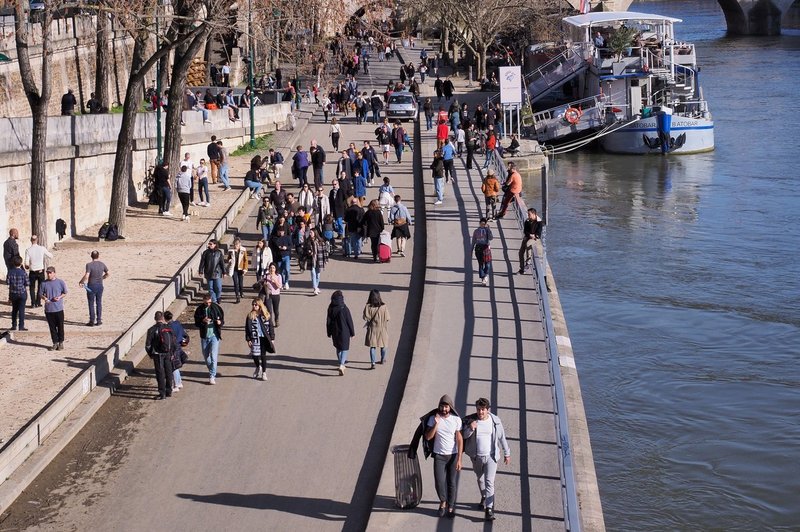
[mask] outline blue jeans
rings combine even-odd
[[[343,218],[341,217],[337,217],[334,221],[334,226],[336,230],[336,231],[340,237],[344,236],[345,232],[345,228]]]
[[[377,348],[375,347],[370,347],[370,360],[372,364],[375,364],[376,360],[375,356]],[[381,358],[380,360],[382,364],[385,360],[386,356],[386,348],[384,347],[380,347]]]
[[[348,238],[350,244],[349,249],[349,255],[356,257],[361,254],[361,236],[357,233],[351,233]]]
[[[279,258],[279,269],[284,285],[289,283],[291,264],[291,257],[287,254],[286,256]]]
[[[380,110],[373,109],[372,112],[372,118],[373,124],[379,124]]]
[[[337,351],[337,357],[340,365],[342,365],[346,364],[347,360],[348,350],[344,350],[340,351]]]
[[[253,181],[245,180],[244,183],[247,188],[253,193],[259,195],[263,184],[257,181]]]
[[[483,168],[488,168],[490,164],[493,159],[494,150],[488,150],[487,148],[486,153],[486,158]]]
[[[262,238],[267,242],[269,242],[269,239],[271,234],[271,230],[272,226],[263,224],[262,223],[261,228]]]
[[[181,377],[180,370],[176,368],[173,372],[173,382],[175,387],[179,387],[182,383],[182,379]]]
[[[210,197],[208,183],[208,179],[200,179],[198,182],[198,189],[199,199],[201,202],[204,201],[210,204]]]
[[[315,268],[310,269],[311,275],[312,288],[316,290],[319,286],[320,278],[320,272]]]
[[[172,192],[170,187],[162,187],[162,195],[161,212],[169,212],[172,196]]]
[[[402,158],[403,149],[403,145],[401,144],[397,146],[395,146],[395,153],[397,161],[397,162],[401,162]]]
[[[201,347],[204,358],[209,371],[209,376],[213,378],[216,377],[219,349],[219,344],[220,340],[212,333],[207,333],[206,338],[201,338]]]
[[[10,296],[11,306],[12,306],[11,317],[11,323],[12,321],[11,329],[14,330],[17,328],[17,321],[19,329],[25,328],[25,307],[27,299],[27,292],[26,294]]]
[[[230,187],[229,177],[228,172],[229,168],[227,163],[220,165],[219,172],[219,179],[221,180],[225,187]]]
[[[102,296],[104,287],[102,283],[88,283],[87,298],[89,309],[89,321],[93,323],[102,321]]]
[[[440,177],[434,177],[434,184],[436,196],[438,201],[443,201],[444,185],[444,179]]]
[[[212,299],[212,302],[217,303],[220,301],[222,292],[222,281],[221,277],[216,279],[207,279],[208,289]]]
[[[431,130],[433,125],[432,120],[433,122],[433,116],[427,116],[426,114],[426,126],[427,130]]]

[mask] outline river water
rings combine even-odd
[[[800,96],[800,33],[791,30],[775,38],[727,37],[720,5],[714,0],[635,2],[630,9],[680,17],[676,37],[696,43],[702,70],[700,77],[716,123],[716,152],[685,156],[616,156],[586,152],[557,157],[551,175],[551,215],[547,233],[548,256],[558,284],[578,364],[608,530],[800,530],[800,222],[800,113],[793,110]]]

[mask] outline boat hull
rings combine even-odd
[[[714,124],[711,118],[692,118],[680,116],[672,116],[671,124],[669,129],[668,138],[659,137],[659,126],[656,115],[635,122],[600,139],[601,146],[605,151],[622,154],[660,154],[664,152],[671,154],[688,154],[714,151]],[[665,142],[670,146],[668,150],[662,150]]]

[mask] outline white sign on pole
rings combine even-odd
[[[522,102],[522,78],[520,66],[499,66],[500,100],[502,104],[518,104]]]

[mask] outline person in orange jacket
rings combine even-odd
[[[500,219],[503,218],[511,201],[517,199],[522,190],[522,183],[521,176],[518,171],[517,171],[513,162],[509,162],[507,166],[508,170],[508,176],[503,186],[504,191],[504,195],[501,206],[501,211],[497,214],[496,219]]]

